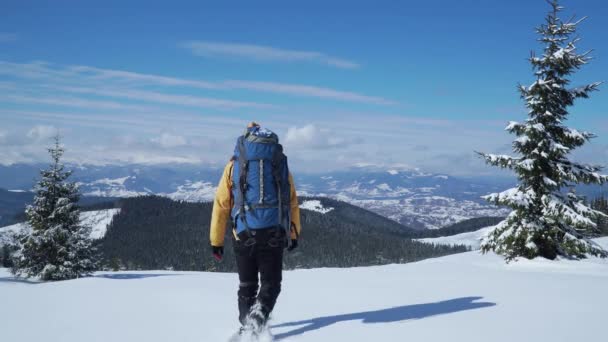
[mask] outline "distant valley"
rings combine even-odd
[[[480,196],[505,189],[515,184],[513,180],[501,178],[464,178],[441,174],[434,174],[416,170],[370,167],[356,167],[343,171],[320,174],[294,174],[299,195],[329,197],[357,205],[415,229],[435,229],[475,217],[505,216],[509,211],[487,204]],[[222,171],[222,167],[206,167],[191,165],[113,165],[105,166],[71,165],[74,172],[73,179],[79,183],[83,196],[99,198],[109,197],[114,198],[134,197],[153,194],[181,201],[194,202],[212,201]],[[45,165],[16,164],[9,166],[0,166],[0,188],[16,191],[26,191],[32,189],[38,170]],[[17,197],[27,197],[25,193],[11,192]]]

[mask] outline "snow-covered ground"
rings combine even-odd
[[[100,239],[104,237],[107,230],[108,225],[112,222],[113,217],[120,212],[120,209],[106,209],[108,210],[90,211],[81,213],[81,219],[83,223],[92,227],[92,229],[90,237],[93,239]]]
[[[162,193],[158,195],[165,196],[177,201],[197,202],[200,201],[211,201],[215,198],[216,190],[217,189],[212,183],[200,181],[196,182],[192,182],[188,180],[184,185],[179,185],[176,191],[172,193]]]
[[[83,224],[89,225],[92,227],[91,238],[96,239],[102,238],[105,234],[108,226],[112,221],[113,217],[120,212],[120,209],[107,209],[105,210],[82,212],[80,216]],[[13,225],[0,227],[0,244],[5,241],[5,240],[9,234],[18,232],[26,225],[22,223]]]
[[[476,231],[458,234],[444,237],[432,238],[417,239],[418,241],[435,244],[444,245],[464,245],[469,247],[473,250],[477,250],[481,248],[480,247],[481,240],[488,232],[494,228],[494,226],[490,226]]]
[[[507,264],[494,254],[482,256],[477,251],[409,264],[362,268],[297,270],[285,273],[283,290],[275,311],[272,328],[276,341],[419,341],[432,342],[459,341],[476,342],[601,341],[606,337],[605,318],[608,313],[608,261],[595,259],[580,261],[566,261],[528,260]],[[94,277],[62,282],[38,284],[15,279],[0,269],[0,304],[1,340],[15,342],[59,341],[63,342],[202,341],[226,341],[237,326],[236,292],[239,280],[235,274],[183,272],[137,272],[99,273]]]
[[[325,214],[335,209],[331,207],[324,207],[320,200],[305,200],[300,206],[300,208],[313,211],[318,212],[322,214]]]
[[[476,231],[449,236],[434,238],[415,239],[418,241],[440,245],[463,245],[471,247],[472,250],[479,250],[482,238],[486,236],[486,234],[492,230],[494,226],[489,226]],[[595,241],[601,245],[604,249],[608,250],[608,238],[603,238],[595,239]]]

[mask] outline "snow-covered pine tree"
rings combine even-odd
[[[14,264],[11,270],[16,275],[23,275],[29,277],[38,277],[43,280],[61,280],[77,278],[92,273],[97,265],[97,255],[90,239],[90,227],[82,224],[80,220],[80,211],[77,205],[79,196],[77,184],[67,181],[72,171],[65,171],[64,166],[61,161],[64,151],[60,144],[60,138],[56,137],[54,146],[48,150],[53,161],[48,170],[41,170],[41,179],[36,186],[36,194],[33,205],[27,207],[26,212],[28,228],[24,229],[17,237],[18,249],[13,260]]]
[[[518,186],[500,193],[491,194],[485,197],[490,202],[511,207],[513,212],[491,232],[487,235],[482,244],[482,252],[494,251],[504,256],[508,261],[518,257],[533,258],[539,256],[554,260],[558,255],[571,258],[583,258],[589,255],[606,257],[608,253],[588,238],[588,233],[596,228],[593,218],[604,214],[586,205],[582,197],[576,194],[574,186],[579,183],[590,184],[602,184],[608,181],[608,176],[599,174],[601,167],[574,162],[568,159],[568,154],[594,137],[592,133],[579,131],[565,126],[563,122],[567,119],[569,107],[579,98],[588,98],[590,92],[597,90],[600,82],[576,88],[569,88],[569,76],[591,60],[589,52],[578,54],[576,44],[580,38],[573,37],[580,22],[585,19],[563,21],[557,16],[562,9],[557,0],[550,0],[551,10],[546,18],[546,23],[536,29],[545,48],[541,57],[532,53],[530,60],[536,79],[529,87],[519,86],[521,95],[529,111],[528,119],[524,123],[512,122],[505,129],[517,136],[512,145],[519,157],[481,153],[488,164],[513,170],[517,174],[519,182]]]

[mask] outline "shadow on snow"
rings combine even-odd
[[[159,277],[172,276],[179,276],[179,274],[153,274],[123,273],[117,273],[113,274],[100,274],[92,276],[95,278],[100,278],[118,280],[123,280],[142,279]]]
[[[40,284],[42,282],[34,280],[30,280],[26,278],[16,277],[0,277],[0,283],[15,283],[32,284],[32,285],[36,284]]]
[[[85,277],[82,278],[99,278],[117,280],[125,280],[142,279],[159,277],[170,276],[178,276],[181,274],[148,274],[126,273],[121,274],[101,274]],[[0,283],[9,283],[36,284],[43,284],[47,282],[36,280],[31,280],[26,278],[16,277],[0,277]]]
[[[305,326],[283,333],[274,336],[276,340],[280,340],[324,328],[331,325],[342,322],[356,320],[361,320],[364,324],[383,323],[390,323],[415,319],[421,319],[433,316],[448,314],[464,311],[496,306],[496,303],[488,302],[476,302],[484,297],[463,297],[439,302],[396,307],[374,311],[361,312],[341,315],[321,317],[300,321],[284,323],[273,326],[271,328],[278,328],[305,325]]]

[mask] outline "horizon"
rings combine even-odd
[[[67,162],[93,165],[162,164],[222,165],[231,157],[235,140],[250,120],[278,132],[295,171],[305,173],[345,170],[361,162],[381,166],[400,165],[433,173],[461,176],[500,176],[504,173],[487,166],[473,151],[510,153],[513,136],[503,130],[509,121],[524,121],[527,112],[516,90],[517,83],[530,84],[534,78],[526,57],[540,49],[534,30],[542,21],[550,7],[543,0],[490,3],[471,0],[458,3],[436,0],[426,4],[383,1],[370,5],[348,2],[289,4],[280,3],[242,4],[237,9],[225,4],[156,4],[110,1],[95,6],[67,0],[61,7],[44,4],[34,6],[10,0],[0,6],[5,15],[0,23],[0,147],[0,165],[47,162],[46,150],[55,134],[63,135]],[[581,51],[593,49],[594,60],[573,77],[573,86],[608,79],[608,49],[601,18],[608,16],[608,6],[598,0],[581,2],[561,1],[566,8],[560,17],[590,16],[579,28]],[[574,103],[567,126],[595,132],[599,136],[573,156],[578,160],[608,165],[608,90],[604,84],[590,99]]]

